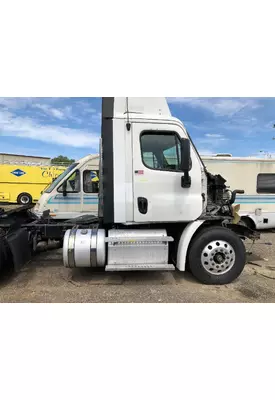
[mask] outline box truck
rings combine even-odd
[[[25,205],[37,202],[41,195],[41,192],[67,168],[60,166],[43,166],[27,165],[18,163],[20,164],[0,164],[0,202],[16,203]]]

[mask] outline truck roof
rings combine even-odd
[[[104,118],[121,117],[125,118],[127,113],[130,114],[135,114],[139,117],[144,117],[144,115],[157,116],[160,118],[163,116],[167,117],[171,117],[171,113],[166,99],[165,97],[157,98],[159,97],[117,97],[113,98],[109,98],[103,102],[103,114]]]

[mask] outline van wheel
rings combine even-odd
[[[252,230],[256,229],[255,228],[254,220],[253,222],[250,218],[246,217],[243,217],[239,222],[239,224],[248,228]]]
[[[23,205],[27,205],[32,203],[32,196],[30,194],[26,193],[22,193],[18,196],[17,201],[17,203]]]
[[[242,272],[246,262],[246,251],[243,243],[239,236],[227,228],[219,227],[210,227],[210,228],[202,230],[194,239],[189,250],[188,261],[191,273],[201,282],[205,284],[223,285],[233,282]]]

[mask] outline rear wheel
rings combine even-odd
[[[246,254],[245,247],[241,239],[233,232],[226,228],[220,227],[213,227],[211,228],[205,229],[199,233],[193,241],[189,250],[188,261],[190,270],[197,279],[203,283],[221,285],[230,283],[233,281],[240,275],[244,268],[246,261]]]
[[[28,193],[22,193],[18,196],[17,200],[18,204],[25,205],[31,204],[32,202],[32,196]]]

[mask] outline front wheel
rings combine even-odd
[[[190,246],[188,258],[189,267],[193,275],[201,282],[205,284],[210,284],[221,285],[230,283],[236,279],[243,271],[246,261],[246,252],[244,244],[238,235],[226,228],[220,227],[210,227],[200,232],[193,241]]]

